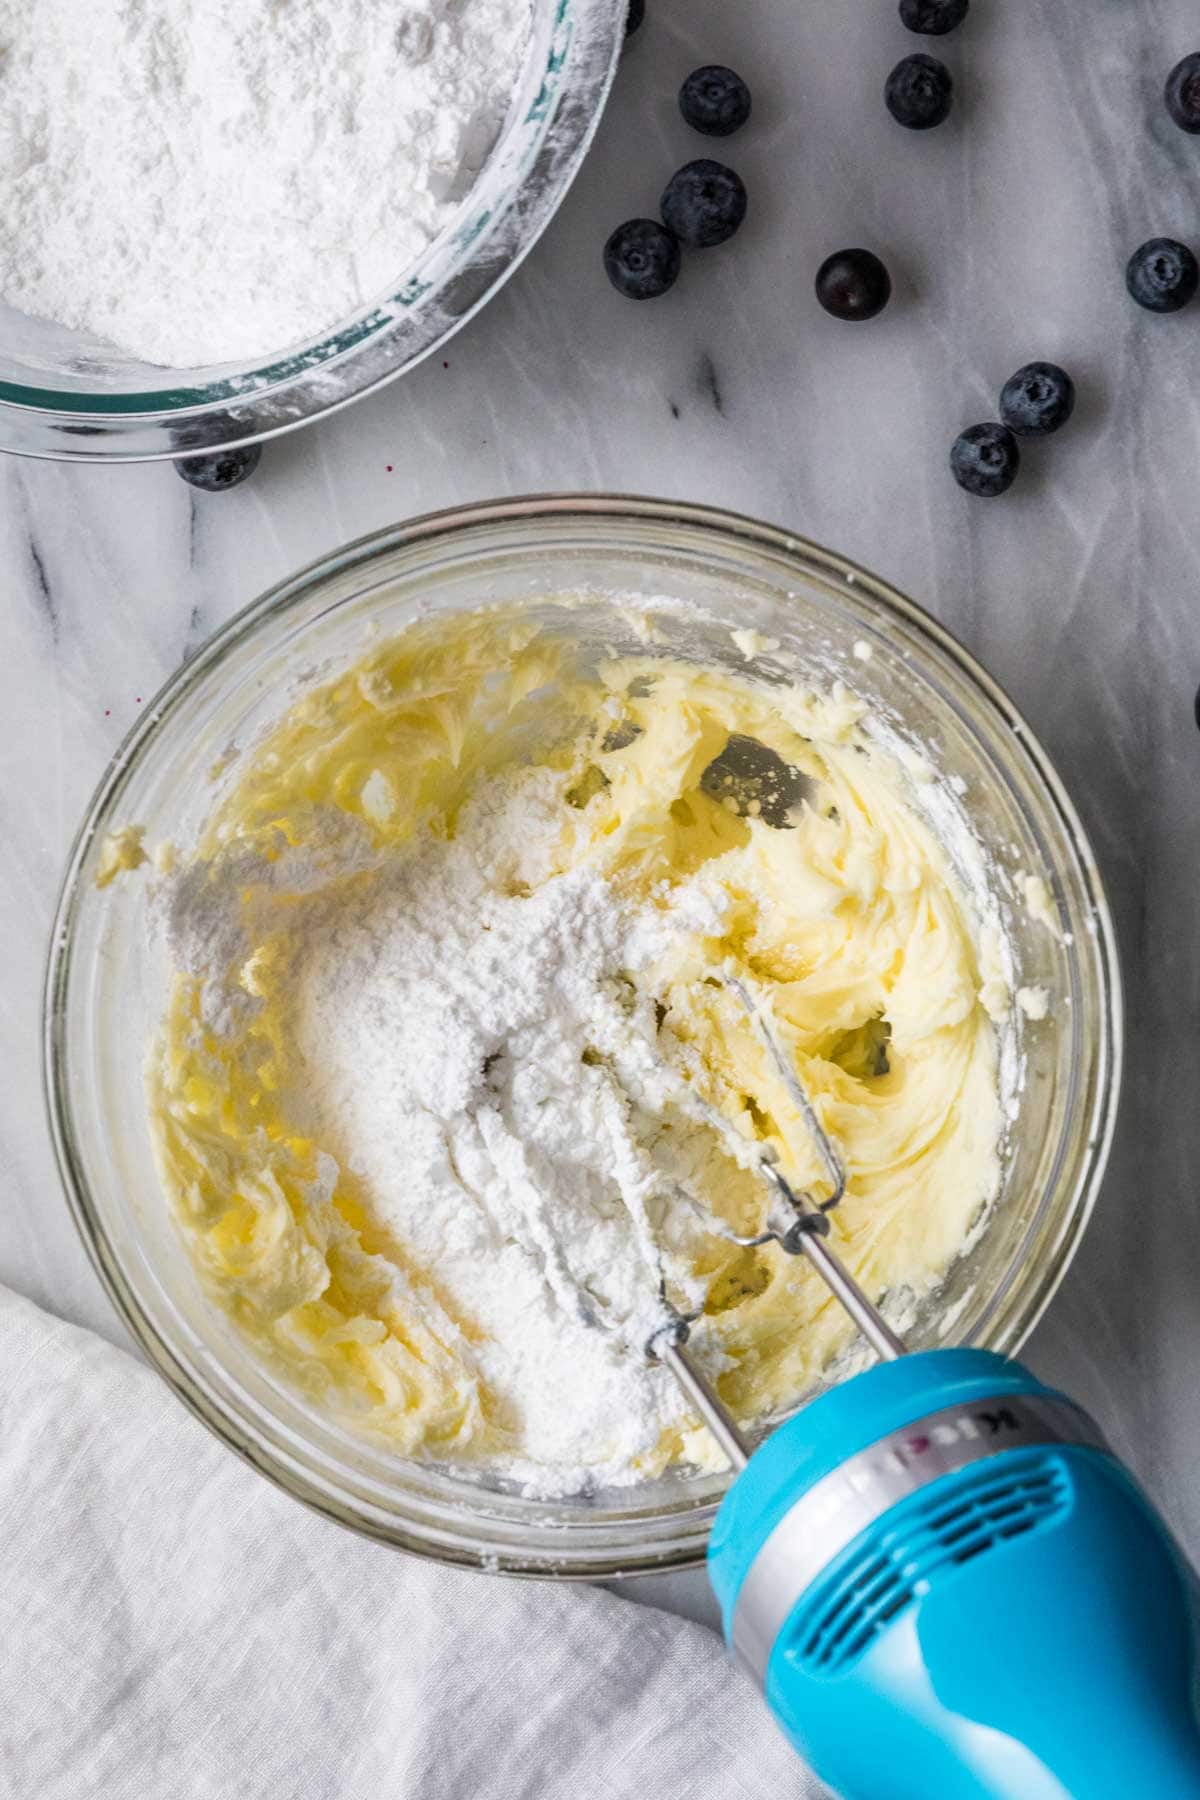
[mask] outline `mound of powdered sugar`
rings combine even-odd
[[[677,1297],[703,1298],[686,1273],[703,1225],[675,1175],[690,1139],[714,1140],[680,1071],[663,1055],[653,999],[630,977],[653,966],[679,936],[722,929],[713,901],[689,887],[635,906],[589,868],[552,873],[562,814],[561,777],[535,769],[514,782],[491,780],[465,809],[452,840],[433,835],[371,868],[345,836],[263,868],[261,897],[246,856],[234,856],[214,879],[176,881],[170,929],[183,966],[238,962],[236,918],[267,917],[283,885],[303,901],[288,908],[289,1006],[298,1059],[285,1111],[361,1184],[372,1213],[467,1333],[460,1347],[485,1385],[502,1445],[490,1444],[486,1460],[544,1496],[637,1479],[636,1466],[687,1411],[671,1380],[645,1358],[646,1339],[664,1320],[660,1287],[665,1272]],[[217,983],[206,988],[207,1024],[220,1031],[237,1025]]]
[[[530,34],[529,0],[98,0],[0,0],[0,293],[14,307],[52,319],[152,363],[187,367],[264,356],[316,335],[385,292],[450,219],[498,133],[519,76]]]

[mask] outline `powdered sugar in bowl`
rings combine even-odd
[[[299,426],[397,376],[444,341],[502,285],[550,220],[584,156],[608,92],[625,25],[622,0],[414,0],[406,7],[311,0],[290,8],[176,0],[149,15],[131,0],[103,0],[81,13],[71,0],[14,0],[4,69],[8,161],[0,224],[0,450],[66,459],[121,460],[179,457],[255,441]]]
[[[51,1114],[61,1168],[82,1234],[117,1306],[157,1366],[210,1427],[288,1490],[357,1529],[440,1559],[542,1574],[611,1574],[697,1561],[725,1476],[687,1466],[629,1486],[590,1481],[552,1499],[434,1458],[401,1455],[348,1430],[260,1358],[202,1290],[159,1186],[147,1113],[144,1052],[162,1013],[166,968],[148,933],[147,884],[135,871],[140,846],[121,827],[144,826],[146,843],[189,843],[210,815],[232,743],[248,744],[279,718],[283,694],[359,664],[368,649],[417,621],[467,623],[513,605],[573,643],[638,655],[650,644],[701,669],[739,671],[752,656],[765,680],[809,679],[826,686],[840,676],[886,724],[920,788],[930,757],[945,776],[950,805],[961,800],[998,898],[1014,986],[1055,995],[1053,1008],[1014,1009],[1005,1039],[1006,1091],[1017,1123],[1003,1143],[1000,1193],[934,1295],[915,1300],[905,1330],[915,1345],[955,1339],[1015,1350],[1060,1280],[1089,1214],[1110,1139],[1120,1052],[1120,1000],[1109,917],[1090,851],[1055,774],[1009,703],[957,644],[906,599],[825,551],[753,522],[676,504],[580,497],[481,506],[388,531],[307,571],[235,619],[163,692],[102,783],[75,850],[56,930],[47,990],[46,1047]],[[329,965],[324,983],[374,976],[368,965]],[[1033,907],[1025,884],[1032,868],[1047,885]],[[317,1006],[314,1029],[335,1015]]]

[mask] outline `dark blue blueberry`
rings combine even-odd
[[[865,321],[877,316],[887,304],[891,294],[891,281],[885,265],[875,254],[866,249],[852,248],[834,253],[825,260],[818,271],[815,285],[817,298],[824,309],[837,318],[849,321]]]
[[[1059,366],[1045,362],[1035,362],[1020,368],[1005,384],[1000,395],[1000,416],[1006,426],[1019,435],[1029,436],[1047,435],[1057,430],[1068,421],[1074,408],[1075,390],[1070,376]]]
[[[699,159],[683,166],[671,179],[661,198],[661,213],[666,226],[688,248],[712,247],[729,239],[743,223],[747,209],[747,194],[741,179],[732,169],[711,159]]]
[[[1169,313],[1179,310],[1193,299],[1200,284],[1200,268],[1192,251],[1185,245],[1167,238],[1154,238],[1141,245],[1132,255],[1126,269],[1126,284],[1131,297],[1141,306],[1157,313]]]
[[[629,0],[626,17],[625,34],[626,38],[632,35],[641,27],[645,17],[645,0]]]
[[[970,0],[899,0],[899,13],[903,25],[912,32],[924,35],[944,35],[957,28],[967,16]]]
[[[718,137],[728,136],[742,127],[750,116],[752,104],[750,91],[744,80],[730,68],[720,65],[708,65],[695,70],[682,84],[679,94],[680,109],[686,123],[703,134]]]
[[[680,245],[675,235],[656,220],[632,219],[617,227],[608,239],[604,249],[604,266],[610,280],[617,291],[629,298],[641,300],[660,296],[668,291],[678,277],[681,261]]]
[[[176,460],[173,464],[178,475],[192,486],[207,492],[223,492],[238,486],[253,473],[261,460],[262,448],[259,443],[247,446],[227,449],[209,454]]]
[[[1011,486],[1019,470],[1020,454],[1016,439],[1007,427],[997,422],[987,422],[968,428],[955,441],[950,454],[950,467],[956,480],[968,493],[981,497],[997,497]]]
[[[1181,129],[1192,134],[1200,134],[1200,51],[1185,56],[1172,70],[1165,85],[1165,102],[1170,116]]]
[[[892,71],[885,86],[885,102],[893,118],[905,128],[920,130],[932,128],[943,122],[950,113],[953,97],[953,83],[949,70],[938,60],[923,53],[916,53],[903,59]]]

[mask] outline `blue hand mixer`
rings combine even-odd
[[[882,1360],[814,1399],[753,1452],[687,1348],[689,1321],[676,1313],[649,1348],[675,1375],[737,1471],[712,1531],[707,1563],[729,1643],[793,1745],[842,1800],[1166,1800],[1200,1795],[1200,1597],[1195,1576],[1161,1518],[1085,1412],[1018,1363],[975,1348],[909,1352],[830,1247],[828,1212],[844,1192],[845,1172],[792,1067],[759,1016],[764,1039],[822,1154],[834,1192],[821,1206],[795,1190],[769,1160],[762,1165],[774,1191],[765,1231],[743,1243],[772,1241],[809,1259]]]

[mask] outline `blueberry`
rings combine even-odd
[[[731,169],[711,159],[700,159],[682,166],[671,179],[661,198],[661,213],[666,226],[688,248],[712,247],[725,241],[737,231],[746,216],[747,194],[740,177]]]
[[[1075,391],[1071,377],[1059,366],[1045,362],[1035,362],[1020,368],[1005,384],[1000,395],[1000,415],[1005,425],[1016,434],[1026,436],[1042,436],[1056,431],[1069,420],[1074,407]]]
[[[625,32],[626,39],[632,35],[641,27],[645,17],[645,0],[629,0],[626,17]]]
[[[917,130],[929,129],[943,122],[951,110],[953,95],[953,83],[949,70],[938,60],[922,52],[905,57],[892,71],[885,86],[885,102],[894,119],[903,126]]]
[[[996,497],[1008,489],[1017,475],[1020,459],[1018,444],[1011,431],[1001,423],[987,422],[968,428],[956,440],[950,452],[950,467],[956,480],[967,492],[980,497]]]
[[[966,17],[969,7],[969,0],[899,0],[899,12],[902,24],[912,32],[924,35],[944,35],[958,27]]]
[[[866,249],[852,248],[834,253],[823,262],[816,276],[816,295],[822,307],[836,318],[849,321],[870,320],[882,311],[891,296],[891,281],[885,265],[875,254]]]
[[[1164,98],[1170,116],[1181,129],[1192,134],[1200,133],[1200,52],[1193,52],[1181,60],[1172,70],[1167,79]]]
[[[1141,245],[1131,256],[1126,269],[1126,284],[1131,297],[1141,306],[1154,312],[1165,313],[1177,311],[1192,300],[1200,283],[1200,270],[1196,258],[1187,246],[1167,238],[1154,238]]]
[[[610,280],[617,291],[629,298],[641,300],[660,296],[669,290],[678,277],[681,261],[680,245],[674,234],[657,221],[648,219],[632,219],[618,226],[609,237],[604,249],[604,266]]]
[[[173,463],[177,474],[192,486],[207,492],[223,492],[238,486],[253,473],[261,460],[262,448],[259,443],[247,446],[222,450],[211,454],[178,459]]]
[[[744,80],[730,68],[720,65],[709,65],[697,69],[684,81],[679,92],[679,107],[686,123],[705,135],[720,137],[728,136],[742,127],[750,116],[752,104],[750,91]]]

